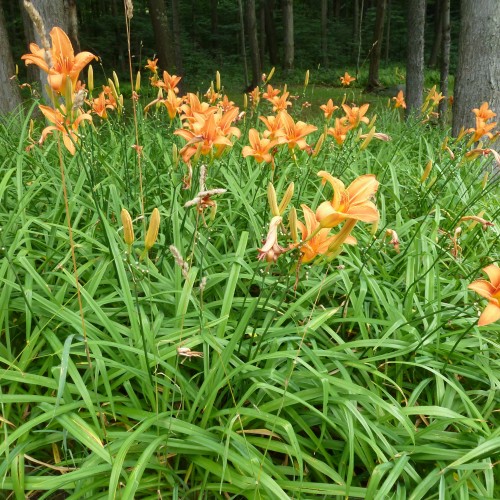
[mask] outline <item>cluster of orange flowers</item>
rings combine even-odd
[[[322,184],[329,182],[333,189],[333,196],[331,201],[325,201],[319,205],[315,212],[305,204],[301,205],[304,217],[304,222],[298,220],[296,210],[293,206],[288,214],[288,221],[291,241],[287,247],[281,246],[278,242],[278,230],[282,223],[282,217],[293,195],[293,184],[289,186],[282,201],[278,207],[274,186],[270,183],[268,190],[268,196],[273,216],[266,239],[262,247],[258,249],[259,255],[259,260],[265,260],[270,263],[275,262],[281,254],[293,249],[299,249],[301,263],[309,263],[317,258],[331,260],[341,252],[343,244],[356,244],[356,240],[351,233],[358,221],[374,224],[379,222],[379,213],[375,205],[371,200],[378,188],[379,184],[374,175],[369,174],[358,177],[346,188],[341,180],[324,171],[319,171],[318,175],[322,180]],[[335,234],[331,234],[331,230],[342,224],[341,229]],[[300,239],[297,232],[301,233]]]
[[[473,134],[470,140],[470,144],[471,143],[478,141],[485,137],[490,138],[488,139],[492,140],[496,134],[498,137],[499,131],[494,134],[491,131],[497,126],[497,122],[487,122],[496,116],[496,113],[491,110],[487,102],[484,102],[480,107],[472,110],[475,115],[476,124],[475,128],[470,128],[467,132]]]
[[[71,42],[65,32],[60,27],[54,27],[50,32],[52,47],[46,50],[34,43],[30,44],[30,53],[22,56],[26,64],[34,64],[47,73],[48,84],[47,91],[52,100],[52,106],[40,105],[40,110],[51,124],[42,131],[39,144],[43,143],[48,135],[55,131],[61,132],[64,146],[74,156],[79,138],[78,128],[86,121],[92,122],[91,113],[107,119],[107,109],[121,109],[123,105],[123,97],[117,93],[115,84],[110,80],[110,86],[104,86],[102,91],[97,98],[85,99],[87,92],[84,84],[79,80],[79,76],[84,67],[97,57],[89,52],[81,52],[75,55]],[[90,106],[90,113],[84,112],[82,107],[85,102]],[[89,75],[89,85],[93,86],[91,69]]]

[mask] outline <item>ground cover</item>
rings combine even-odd
[[[440,96],[431,88],[423,112],[405,122],[398,100],[383,98],[384,105],[366,107],[348,86],[312,114],[313,85],[305,83],[289,93],[269,79],[236,109],[215,74],[213,89],[205,96],[190,94],[180,100],[174,77],[157,71],[152,60],[131,106],[123,107],[118,80],[85,96],[64,77],[56,106],[41,109],[53,124],[29,123],[36,105],[1,121],[0,242],[0,425],[0,488],[15,498],[55,498],[56,492],[69,498],[295,498],[498,498],[499,400],[498,324],[500,179],[488,108],[478,103],[476,129],[453,139],[434,115]],[[154,94],[147,99],[145,88],[153,83]]]

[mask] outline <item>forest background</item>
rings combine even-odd
[[[209,85],[217,68],[224,76],[225,85],[241,93],[245,88],[256,85],[259,72],[268,72],[274,65],[278,70],[296,68],[295,72],[286,71],[287,83],[302,83],[305,69],[312,70],[315,84],[339,86],[339,74],[348,68],[359,80],[362,69],[360,85],[365,85],[371,56],[375,53],[373,41],[378,11],[384,3],[385,15],[380,55],[382,85],[404,84],[404,71],[407,58],[407,0],[330,1],[306,0],[283,2],[273,0],[244,2],[233,0],[204,0],[174,1],[136,0],[134,4],[134,16],[131,22],[131,47],[134,72],[142,69],[149,58],[158,57],[161,68],[182,76],[186,88]],[[127,36],[124,26],[121,1],[79,0],[77,4],[78,34],[73,39],[75,47],[81,46],[100,57],[102,80],[113,68],[121,78],[128,74]],[[425,23],[425,61],[427,68],[438,70],[441,47],[441,22],[442,0],[428,0]],[[14,61],[19,62],[33,36],[26,28],[32,23],[24,22],[20,2],[2,2]],[[456,67],[460,10],[458,1],[450,1],[451,38],[450,65],[452,73]],[[286,7],[293,10],[293,53],[291,61],[284,39]],[[26,75],[26,66],[18,65],[20,80],[34,81],[35,75]],[[258,39],[258,60],[256,64],[252,45],[253,29]],[[439,83],[439,72],[430,73],[430,83]],[[256,25],[252,27],[248,9],[254,9]],[[155,37],[155,25],[158,21],[161,26]]]

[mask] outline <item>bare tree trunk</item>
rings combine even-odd
[[[265,50],[267,42],[266,41],[266,24],[265,16],[266,16],[264,7],[261,2],[259,12],[259,46],[260,60],[263,69],[265,66]]]
[[[377,8],[373,40],[370,56],[370,63],[367,87],[368,92],[381,86],[379,79],[379,71],[381,55],[381,49],[383,38],[385,16],[387,0],[377,0]]]
[[[434,18],[434,38],[431,52],[428,63],[428,66],[432,68],[436,68],[438,63],[438,59],[442,46],[443,22],[443,0],[436,0]]]
[[[474,126],[474,116],[470,110],[479,106],[483,102],[488,102],[492,110],[499,116],[500,110],[500,2],[496,0],[461,0],[461,24],[460,28],[458,61],[455,86],[453,120],[453,135],[458,135],[460,128]]]
[[[172,0],[171,4],[172,8],[173,41],[174,55],[175,67],[176,73],[182,75],[184,74],[183,65],[183,60],[181,46],[181,30],[179,4],[179,0]],[[180,87],[181,93],[183,90],[183,80],[180,83]]]
[[[322,63],[324,67],[328,67],[328,0],[321,0],[321,36],[322,58]]]
[[[407,116],[414,112],[418,112],[422,108],[423,98],[424,74],[424,37],[426,0],[408,0],[408,38],[407,61],[406,100],[407,107],[406,112]]]
[[[218,0],[210,0],[211,22],[211,48],[213,53],[217,55],[218,49]]]
[[[354,40],[353,47],[353,55],[358,59],[359,57],[361,40],[360,39],[360,32],[361,18],[359,0],[353,0],[353,42]],[[357,66],[357,74],[358,72],[358,64]]]
[[[254,87],[258,85],[262,72],[259,48],[255,7],[255,0],[246,0],[246,12],[247,34],[249,42],[252,71],[251,87]]]
[[[154,35],[156,52],[159,62],[159,66],[161,69],[171,71],[173,66],[172,45],[172,39],[171,32],[165,0],[148,0],[151,21]]]
[[[16,80],[11,78],[15,73],[15,68],[13,60],[2,6],[0,4],[0,88],[2,89],[0,93],[0,115],[15,110],[21,103],[21,98],[18,86]]]
[[[385,64],[387,65],[389,62],[390,44],[391,12],[391,0],[387,0],[387,12],[386,16],[387,20],[386,26],[385,45]]]
[[[293,69],[294,63],[294,34],[293,11],[293,0],[283,0],[283,17],[284,39],[284,47],[283,66],[284,70]]]
[[[277,43],[276,31],[275,26],[273,13],[274,11],[274,0],[263,0],[263,2],[265,13],[265,24],[267,45],[269,56],[270,64],[274,66],[278,64]]]
[[[239,12],[240,17],[241,37],[241,45],[242,55],[244,66],[245,87],[247,91],[251,91],[249,83],[249,78],[247,56],[246,50],[245,27],[244,16],[243,9],[242,0],[238,0]]]
[[[450,47],[451,43],[450,28],[450,0],[442,0],[441,11],[441,20],[442,34],[441,38],[442,42],[441,53],[440,78],[440,91],[445,98],[439,102],[439,107],[440,119],[441,123],[445,123],[448,104],[448,82],[450,58]]]

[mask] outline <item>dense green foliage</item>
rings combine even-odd
[[[442,147],[448,131],[418,119],[403,122],[398,110],[385,108],[385,101],[378,104],[377,130],[391,135],[391,142],[373,142],[363,151],[354,135],[340,148],[329,138],[316,158],[299,151],[293,157],[286,148],[277,155],[275,171],[240,155],[250,127],[263,128],[257,113],[269,114],[266,103],[239,123],[243,135],[230,151],[208,163],[207,187],[228,189],[218,197],[215,217],[183,206],[197,194],[201,161],[195,164],[191,190],[181,189],[186,167],[173,160],[172,147],[185,145],[164,113],[156,110],[145,116],[138,105],[137,136],[132,119],[116,116],[85,129],[81,149],[72,157],[53,138],[27,152],[30,110],[0,123],[0,242],[2,257],[0,264],[0,487],[20,499],[30,492],[47,499],[64,490],[70,498],[104,498],[172,498],[499,498],[498,451],[500,445],[498,323],[479,329],[475,320],[486,302],[467,290],[468,283],[481,277],[481,268],[499,260],[499,169],[488,156],[465,162],[466,139],[447,143],[452,153]],[[256,258],[270,220],[266,186],[272,177],[280,199],[290,181],[296,182],[292,204],[315,206],[332,195],[315,176],[324,169],[349,184],[355,177],[372,172],[380,182],[376,202],[382,218],[377,229],[360,223],[353,232],[358,241],[330,263],[296,266],[297,251],[288,252],[270,267]],[[147,257],[140,260],[149,217],[156,206],[161,212],[160,238]],[[314,121],[319,130],[309,141],[313,145],[325,126],[323,118],[300,105],[314,99],[312,82],[291,113]],[[119,213],[124,206],[133,214],[136,239],[129,255]],[[63,186],[67,187],[68,211],[73,234],[79,287],[75,281]],[[494,226],[460,222],[461,217],[480,214]],[[174,244],[188,264],[184,274],[168,248]],[[398,231],[400,242],[399,254],[385,234],[388,228]],[[434,161],[429,179],[420,181],[428,160]],[[456,256],[452,239],[458,226],[462,228]],[[142,145],[141,168],[133,144]],[[37,124],[31,136],[37,141],[41,129]],[[347,102],[360,99],[349,91]],[[197,351],[204,357],[185,357]],[[62,182],[60,157],[66,176]]]

